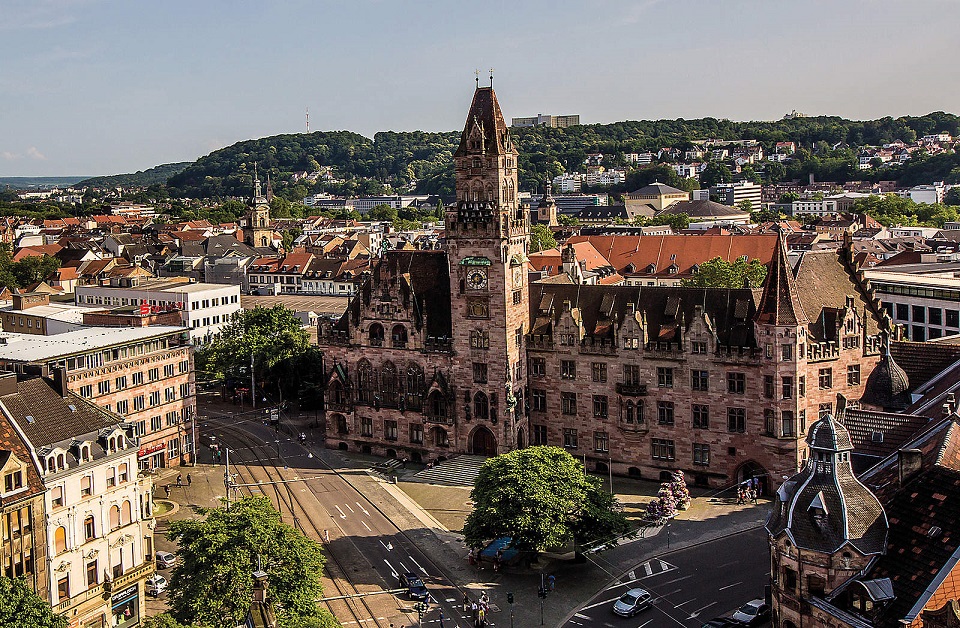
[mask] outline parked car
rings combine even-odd
[[[155,574],[148,579],[147,578],[145,590],[148,595],[158,596],[167,589],[168,582],[164,577],[158,574]]]
[[[155,557],[156,559],[156,565],[158,569],[166,569],[172,567],[176,561],[176,557],[175,554],[168,552],[157,552]]]
[[[769,607],[763,599],[755,599],[746,603],[731,616],[731,619],[742,626],[756,626],[769,620],[771,612]]]
[[[400,586],[406,589],[407,595],[412,599],[422,601],[428,600],[430,596],[429,591],[419,576],[412,572],[407,572],[399,576]]]
[[[639,612],[648,608],[652,605],[652,594],[643,588],[636,588],[628,591],[621,596],[614,604],[612,609],[615,614],[624,617],[631,617]]]

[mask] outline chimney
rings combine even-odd
[[[67,386],[67,381],[64,367],[54,367],[52,370],[52,377],[55,390],[59,393],[62,398],[66,398],[69,392]]]
[[[566,312],[570,312],[572,308],[572,302],[569,300],[564,300],[563,303],[563,311]]]
[[[4,396],[18,393],[17,384],[17,377],[15,373],[11,372],[0,372],[0,396]]]
[[[919,471],[922,465],[922,452],[918,449],[899,449],[898,454],[899,482],[902,487],[906,480]]]

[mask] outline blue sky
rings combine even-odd
[[[960,110],[960,0],[579,0],[459,0],[221,1],[191,0],[0,0],[0,176],[94,175],[132,172],[163,163],[188,161],[243,139],[303,131],[308,107],[312,130],[348,129],[370,136],[378,130],[450,130],[460,128],[472,94],[474,69],[495,67],[495,86],[506,116],[578,112],[584,122],[710,116],[734,119],[776,119],[792,109],[861,119]]]

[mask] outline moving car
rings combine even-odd
[[[745,604],[731,616],[732,620],[743,626],[756,626],[770,620],[770,608],[763,599],[754,599]]]
[[[176,558],[175,554],[168,552],[157,552],[155,557],[156,559],[156,565],[158,569],[164,569],[172,567],[176,563]]]
[[[145,590],[147,594],[157,597],[167,588],[168,582],[164,577],[158,574],[155,574],[148,579],[147,578]]]
[[[636,588],[628,591],[621,596],[614,604],[612,609],[615,614],[624,617],[631,617],[639,612],[648,608],[652,605],[652,594],[643,588]]]
[[[407,572],[399,576],[400,586],[406,589],[407,595],[412,599],[421,601],[425,601],[429,599],[430,595],[429,591],[419,576],[412,572]]]

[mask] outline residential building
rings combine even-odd
[[[838,200],[830,198],[831,199],[807,200],[800,200],[792,201],[789,205],[789,213],[794,216],[807,215],[814,215],[825,216],[839,213],[841,211],[839,205]]]
[[[761,208],[761,186],[750,181],[740,181],[733,183],[726,183],[718,184],[710,188],[710,193],[712,197],[716,197],[717,202],[732,206],[736,206],[745,201],[749,201],[753,209],[757,209]]]
[[[657,213],[662,211],[674,203],[690,199],[690,193],[658,182],[656,182],[625,195],[624,201],[628,211],[632,215],[640,215],[651,217]]]
[[[90,306],[136,306],[147,305],[155,311],[172,309],[180,312],[183,326],[189,328],[191,338],[199,344],[203,344],[216,336],[240,309],[240,285],[232,285],[192,282],[178,278],[170,278],[143,281],[129,287],[104,285],[78,286],[75,291],[75,301],[77,305]]]
[[[765,249],[768,271],[761,290],[647,286],[583,285],[575,268],[551,280],[527,283],[527,216],[514,205],[516,151],[491,88],[478,88],[454,158],[458,201],[447,210],[446,251],[391,251],[378,261],[343,318],[321,322],[317,335],[326,363],[326,444],[332,448],[426,461],[463,453],[491,455],[531,444],[563,446],[593,470],[656,480],[680,467],[699,485],[724,486],[756,476],[772,490],[783,475],[799,468],[808,455],[802,437],[810,421],[833,410],[838,396],[860,401],[882,353],[882,331],[891,325],[866,285],[854,272],[851,250],[802,252],[792,263],[779,236],[754,236]],[[707,236],[689,236],[673,255],[678,255]],[[680,265],[678,259],[661,259],[663,272]],[[591,239],[594,249],[609,260],[603,245]],[[635,248],[648,238],[624,238]],[[561,254],[561,265],[580,263]]]
[[[0,408],[6,421],[22,433],[31,450],[30,464],[38,464],[46,486],[44,530],[49,553],[47,583],[54,612],[67,616],[74,625],[89,628],[136,626],[145,615],[145,581],[154,571],[153,555],[152,480],[137,473],[137,443],[126,431],[122,417],[105,411],[68,391],[62,378],[56,381],[38,376],[20,381],[14,373],[0,374]]]
[[[62,377],[68,391],[90,401],[107,412],[118,414],[131,424],[139,441],[138,467],[145,470],[178,465],[190,460],[194,446],[195,391],[192,347],[183,328],[166,326],[147,327],[91,328],[50,336],[7,334],[0,335],[0,367],[21,374],[39,373],[51,377]]]
[[[50,295],[45,293],[31,293],[23,294],[16,291],[12,296],[11,304],[7,306],[0,306],[0,321],[3,331],[39,335],[53,335],[83,328],[83,313],[87,308],[66,304],[50,303]]]
[[[511,126],[519,128],[526,127],[543,126],[555,128],[564,128],[581,124],[579,114],[563,115],[537,114],[536,116],[524,117],[516,117],[511,119]]]

